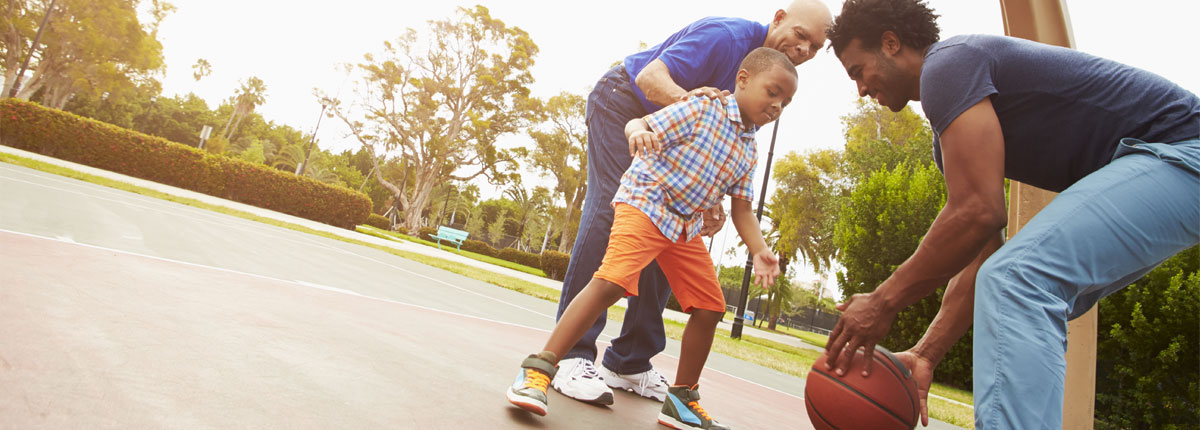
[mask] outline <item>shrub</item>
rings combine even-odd
[[[432,238],[437,234],[439,228],[433,227],[420,227],[417,231],[417,236],[419,239],[436,241],[437,240]]]
[[[527,266],[533,268],[540,268],[540,255],[518,250],[514,248],[505,248],[500,250],[497,256],[500,259]]]
[[[12,99],[0,100],[0,142],[10,146],[114,172],[223,198],[349,229],[365,222],[370,212],[371,202],[365,195],[346,188],[330,186],[309,178],[296,176],[264,165],[257,165],[219,155],[210,154],[195,148],[107,124],[29,102]]]
[[[476,240],[466,239],[460,249],[462,250],[484,255],[491,257],[496,257],[498,253],[496,249],[484,242]]]
[[[568,266],[570,258],[569,254],[559,252],[551,250],[546,250],[540,256],[540,267],[546,274],[550,278],[555,280],[562,281]]]
[[[385,230],[391,230],[391,220],[386,217],[377,214],[371,213],[367,219],[366,224],[370,226]]]

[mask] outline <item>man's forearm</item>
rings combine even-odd
[[[674,82],[666,65],[660,60],[656,59],[646,66],[634,79],[635,83],[649,101],[660,106],[667,106],[679,100],[689,92]]]
[[[968,265],[1003,226],[1003,217],[990,216],[967,209],[958,208],[947,205],[936,219],[915,253],[896,270],[877,290],[887,307],[897,312],[923,298],[948,281]]]
[[[980,267],[1003,243],[1002,234],[996,233],[975,259],[951,280],[943,296],[941,308],[921,340],[912,348],[913,352],[935,363],[939,363],[952,346],[968,331],[973,322],[973,307],[976,276]]]

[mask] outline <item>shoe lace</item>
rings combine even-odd
[[[712,420],[706,411],[699,405],[697,401],[688,402],[688,406],[698,414],[704,418],[705,420],[712,421]]]
[[[653,385],[658,385],[667,386],[668,382],[664,375],[653,368],[642,374],[639,380],[639,389],[642,390]]]
[[[584,378],[591,379],[595,379],[599,378],[599,374],[594,366],[593,366],[588,362],[584,362],[575,368],[573,373],[575,373]]]
[[[530,370],[526,372],[524,387],[529,388],[534,388],[539,390],[545,392],[550,381],[549,376],[539,371]]]

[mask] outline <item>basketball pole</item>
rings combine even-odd
[[[731,331],[731,338],[736,339],[740,339],[744,323],[743,317],[747,306],[749,284],[752,268],[753,270],[753,255],[748,254],[744,272],[741,291],[738,298],[739,298],[737,309]],[[771,167],[779,123],[781,119],[776,119],[773,128],[766,165],[764,171],[764,176],[756,213],[756,218],[759,223],[759,227],[761,230],[761,222],[770,174]]]

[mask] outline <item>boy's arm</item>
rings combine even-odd
[[[641,118],[634,119],[627,123],[625,132],[630,145],[630,155],[635,156],[639,153],[657,152],[667,145],[674,143],[686,143],[690,138],[698,120],[705,111],[721,105],[703,97],[693,97],[673,104]]]
[[[731,202],[731,212],[735,227],[739,235],[747,245],[753,262],[755,282],[761,285],[764,289],[773,284],[780,273],[777,256],[770,250],[762,236],[758,220],[751,212],[750,201],[735,197]]]

